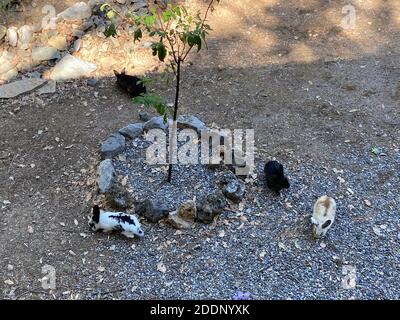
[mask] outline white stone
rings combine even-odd
[[[33,34],[33,30],[31,26],[27,25],[23,25],[18,31],[18,37],[19,37],[18,41],[18,45],[23,49],[27,49],[30,42],[31,42]]]
[[[77,79],[88,75],[98,67],[94,64],[84,61],[69,54],[67,54],[62,58],[52,70],[50,75],[50,79],[58,81],[59,80]]]
[[[16,46],[18,41],[18,35],[17,30],[19,30],[15,27],[9,27],[7,31],[7,39],[10,46]]]
[[[35,61],[42,61],[47,60],[54,59],[58,57],[58,52],[56,48],[49,46],[46,46],[42,47],[34,48],[32,51],[32,59]]]
[[[68,8],[56,16],[59,18],[66,20],[81,20],[89,18],[91,15],[91,9],[89,5],[84,2],[79,2]]]
[[[0,75],[5,73],[7,72],[13,68],[13,66],[10,62],[6,57],[1,57],[0,60]]]
[[[18,70],[15,68],[12,69],[5,73],[0,76],[0,79],[6,81],[8,81],[12,79],[18,75]]]

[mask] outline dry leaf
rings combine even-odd
[[[161,262],[160,261],[157,265],[157,270],[162,273],[165,273],[166,272],[166,268],[164,264]]]
[[[128,185],[127,184],[128,178],[128,176],[124,176],[121,181],[121,185],[124,186]]]
[[[367,199],[365,199],[364,202],[366,206],[371,207],[372,207],[372,206],[371,202]]]
[[[278,243],[279,248],[284,249],[282,250],[286,250],[286,248],[285,244],[284,244],[281,242]]]
[[[373,228],[372,226],[374,233],[378,236],[383,236],[382,232],[381,234],[381,229],[379,227],[375,226]]]
[[[104,272],[106,269],[104,267],[100,266],[96,269],[100,272]]]

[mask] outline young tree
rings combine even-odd
[[[165,4],[165,1],[155,1],[154,5],[150,6],[148,14],[140,15],[129,13],[123,18],[136,27],[134,34],[134,42],[141,40],[145,31],[151,38],[157,39],[151,43],[152,54],[169,66],[175,76],[175,97],[173,109],[173,124],[175,128],[178,114],[182,66],[193,48],[197,48],[197,52],[201,50],[204,46],[207,47],[206,38],[211,28],[207,23],[207,18],[210,12],[214,10],[214,4],[220,2],[220,0],[209,0],[207,8],[203,15],[199,10],[195,15],[190,14],[184,6],[169,4]],[[134,99],[134,102],[154,107],[160,114],[164,116],[164,121],[166,121],[169,108],[164,99],[154,94],[144,94]],[[110,5],[106,4],[101,7],[102,12],[107,9],[107,16],[111,19],[117,14]],[[106,36],[113,36],[117,33],[114,24],[110,24],[106,30]],[[170,182],[172,174],[171,151],[168,175],[168,182]],[[174,136],[170,136],[170,151],[171,149],[171,142],[176,140]]]

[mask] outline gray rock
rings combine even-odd
[[[101,155],[102,159],[106,159],[111,158],[117,155],[123,151],[124,151],[125,147],[125,137],[118,133],[113,133],[109,138],[102,143],[101,148]]]
[[[139,113],[139,117],[141,121],[146,122],[150,120],[151,118],[150,114],[144,111],[140,112]]]
[[[32,39],[33,35],[33,29],[32,27],[28,25],[23,25],[18,31],[18,44],[21,49],[27,49]]]
[[[34,72],[30,72],[25,75],[29,78],[31,78],[38,79],[42,77],[40,76],[42,76],[40,72],[36,71],[32,71]]]
[[[60,55],[57,49],[53,47],[49,46],[45,46],[41,47],[38,47],[33,49],[32,52],[32,59],[35,61],[43,61],[47,60],[56,59],[60,58]]]
[[[127,191],[121,186],[117,184],[114,184],[112,188],[107,193],[106,198],[107,204],[114,208],[118,210],[121,209],[125,209],[129,208],[132,204],[132,199]]]
[[[107,3],[107,0],[89,0],[88,3],[88,4],[91,9],[95,9],[97,7],[101,7],[99,6],[105,3]]]
[[[10,46],[16,46],[18,41],[18,37],[17,30],[19,30],[15,27],[11,27],[7,29],[7,39]]]
[[[85,35],[85,32],[79,29],[74,29],[76,30],[73,30],[72,34],[74,37],[81,38]]]
[[[144,217],[151,222],[155,223],[168,216],[169,214],[169,210],[162,204],[158,202],[147,199],[145,201],[136,205],[136,213],[143,216]]]
[[[113,166],[111,159],[106,159],[101,162],[99,166],[98,173],[98,186],[101,193],[106,193],[111,190],[116,180],[116,173]]]
[[[84,2],[79,2],[68,8],[59,14],[58,13],[57,18],[63,19],[68,21],[73,20],[81,20],[89,18],[91,15],[91,9],[89,5]]]
[[[198,202],[197,207],[197,215],[196,220],[205,223],[211,223],[216,215],[221,214],[224,209],[226,204],[226,200],[224,196],[221,192],[217,192],[208,195],[203,199]]]
[[[224,173],[222,177],[220,178],[219,182],[222,187],[222,191],[225,196],[229,199],[235,202],[240,202],[243,198],[245,193],[246,187],[244,182],[238,178],[231,172],[230,171],[225,173]]]
[[[5,26],[1,25],[0,26],[0,41],[6,36],[7,32],[7,28]]]
[[[177,122],[177,127],[182,129],[186,129],[187,128],[196,130],[199,133],[201,133],[201,130],[206,129],[206,125],[201,120],[194,116],[188,116],[182,115],[178,117]]]
[[[133,139],[138,137],[142,135],[143,133],[143,127],[144,127],[143,123],[137,123],[133,124],[130,124],[127,126],[119,130],[119,133],[126,137],[126,138]]]
[[[238,179],[236,180],[230,181],[228,184],[224,185],[222,191],[225,196],[229,199],[235,202],[239,202],[243,199],[245,192],[245,186],[244,182]]]
[[[95,87],[98,82],[98,79],[92,78],[87,80],[87,84],[92,87]]]
[[[37,91],[39,95],[46,94],[55,93],[57,88],[56,81],[50,80],[49,80],[47,84],[39,88]]]
[[[131,8],[129,8],[133,11],[137,11],[142,8],[147,7],[148,4],[147,1],[141,0],[137,0],[139,1],[135,1],[132,5],[131,3]]]
[[[30,92],[41,87],[42,87],[47,84],[48,81],[44,79],[24,79],[0,86],[0,99],[3,98],[14,98],[22,94]],[[11,71],[14,69],[10,70]]]
[[[110,203],[111,206],[121,209],[125,209],[129,207],[128,202],[126,198],[123,194],[115,194],[117,195],[113,196],[109,203]]]
[[[144,124],[144,131],[146,132],[152,129],[159,129],[166,130],[168,126],[168,124],[164,122],[164,120],[162,116],[158,116],[152,118]]]

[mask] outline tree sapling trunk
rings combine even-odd
[[[169,146],[170,144],[169,161],[168,176],[167,181],[171,183],[172,173],[172,166],[173,168],[172,159],[172,143],[176,142],[175,130],[177,127],[177,118],[179,101],[180,79],[180,72],[181,62],[180,58],[178,58],[176,74],[176,85],[175,100],[174,104],[173,125],[173,130],[171,130],[170,135],[170,141]]]

